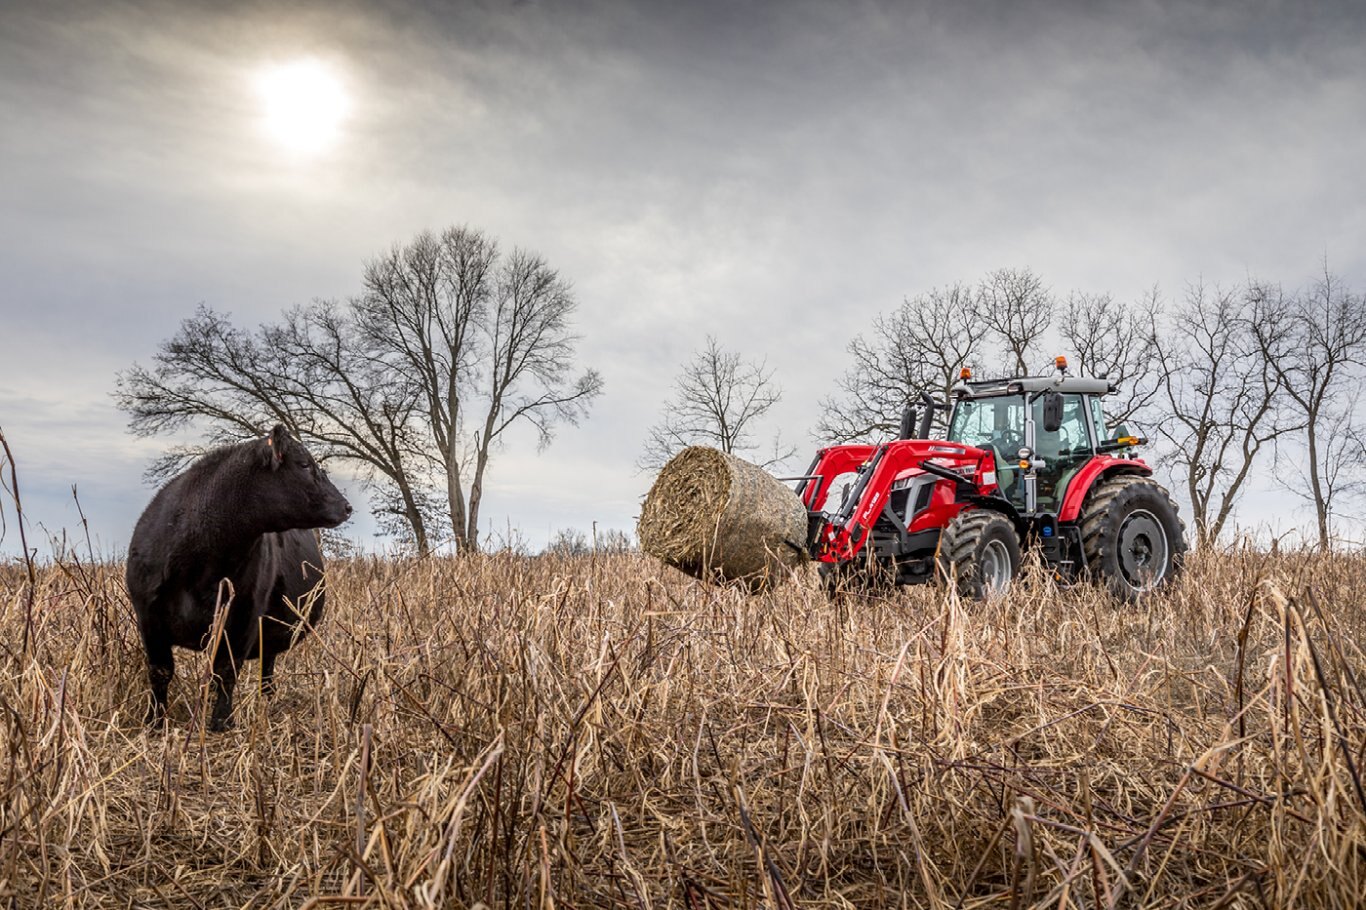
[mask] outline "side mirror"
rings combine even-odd
[[[1043,418],[1045,432],[1054,433],[1060,429],[1063,419],[1063,396],[1056,392],[1049,392],[1044,395]]]

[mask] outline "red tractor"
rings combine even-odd
[[[1054,375],[975,382],[967,371],[951,391],[951,405],[921,395],[925,408],[917,427],[914,407],[903,413],[899,440],[878,444],[837,445],[821,450],[796,489],[809,514],[808,548],[821,567],[829,591],[879,578],[899,584],[921,583],[940,577],[979,599],[1004,593],[1020,568],[1022,548],[1034,545],[1061,579],[1100,578],[1120,597],[1131,601],[1169,580],[1179,571],[1185,550],[1182,523],[1168,491],[1153,479],[1151,468],[1130,453],[1146,439],[1110,433],[1100,400],[1117,389],[1106,380],[1070,376],[1061,356]],[[946,440],[928,440],[936,409],[951,410]]]

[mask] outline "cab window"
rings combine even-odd
[[[1036,457],[1042,465],[1036,471],[1036,501],[1039,509],[1051,512],[1061,507],[1069,482],[1080,467],[1095,453],[1086,422],[1086,398],[1076,394],[1064,394],[1062,420],[1058,430],[1051,433],[1044,429],[1042,396],[1034,403],[1034,416],[1036,432]]]
[[[1036,451],[1041,457],[1052,458],[1084,454],[1088,455],[1093,451],[1087,427],[1083,396],[1065,393],[1061,426],[1051,434],[1044,429],[1044,408],[1042,396],[1033,403],[1033,415],[1036,431]]]
[[[1014,457],[1016,451],[1023,445],[1024,403],[1021,396],[1001,396],[974,400],[966,399],[960,401],[954,411],[947,439],[978,448],[994,448],[1006,457]]]
[[[1096,436],[1098,440],[1103,440],[1111,438],[1108,431],[1108,422],[1100,401],[1099,397],[1092,397],[1090,400],[1092,415],[1092,419],[1095,427]]]

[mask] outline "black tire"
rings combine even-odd
[[[1118,475],[1099,481],[1089,493],[1080,516],[1082,538],[1087,566],[1093,578],[1102,581],[1117,597],[1130,602],[1168,582],[1180,572],[1186,549],[1183,523],[1167,490],[1149,477],[1136,475]]]
[[[940,576],[950,586],[956,585],[961,595],[980,600],[1005,594],[1021,563],[1020,539],[1012,522],[1000,513],[987,509],[972,509],[960,513],[946,527],[940,538],[937,556],[937,564]]]

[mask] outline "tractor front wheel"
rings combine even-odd
[[[972,509],[960,513],[947,525],[940,538],[937,560],[940,576],[951,586],[956,585],[960,593],[976,599],[985,599],[1005,594],[1019,569],[1021,558],[1020,540],[1012,522],[1000,513],[986,509]]]
[[[1081,514],[1081,531],[1087,565],[1091,573],[1102,579],[1117,597],[1131,602],[1169,580],[1179,572],[1185,551],[1183,527],[1169,494],[1162,486],[1148,477],[1133,475],[1120,475],[1100,481],[1090,492]]]

